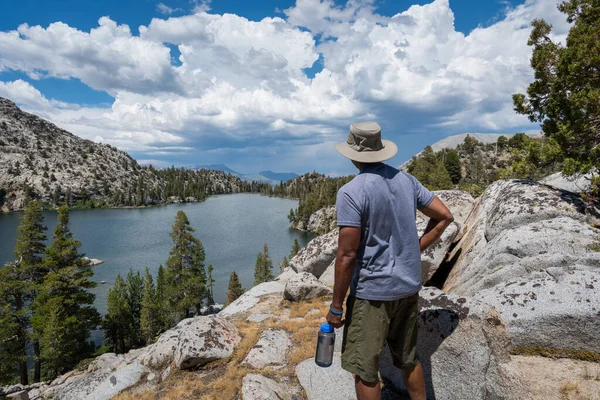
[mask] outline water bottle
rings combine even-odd
[[[324,323],[326,324],[322,324],[318,333],[318,338],[315,359],[316,364],[321,367],[328,367],[332,365],[334,349],[335,338],[335,334],[334,329],[330,324]]]

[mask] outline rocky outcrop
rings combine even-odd
[[[597,305],[600,299],[596,288],[600,281],[600,252],[592,250],[600,234],[600,230],[593,227],[598,216],[597,209],[582,202],[577,195],[531,181],[498,181],[491,185],[477,202],[473,212],[466,222],[466,232],[450,256],[456,262],[443,288],[457,295],[470,296],[494,306],[500,314],[515,348],[542,348],[600,352],[600,322]]]
[[[575,193],[582,193],[587,191],[591,188],[591,184],[590,179],[592,176],[592,174],[577,174],[573,176],[566,176],[561,173],[563,172],[558,172],[544,178],[539,182],[559,189],[569,191]]]
[[[290,267],[297,272],[308,272],[319,278],[330,264],[336,256],[338,243],[338,231],[337,229],[325,235],[320,236],[312,240],[293,257],[290,261]]]
[[[124,390],[139,383],[145,376],[155,376],[154,383],[167,377],[173,363],[178,370],[200,366],[212,361],[230,356],[240,339],[237,329],[231,322],[212,316],[201,316],[183,320],[174,328],[167,331],[160,336],[155,344],[119,355],[108,353],[96,358],[88,367],[86,371],[73,371],[58,378],[48,386],[40,389],[35,392],[44,398],[66,400],[84,399],[95,400],[107,400]]]
[[[302,399],[302,396],[298,394],[287,385],[275,381],[262,375],[256,374],[248,374],[243,378],[242,389],[242,400],[298,400]]]
[[[158,339],[156,343],[146,347],[137,359],[144,365],[155,367],[160,367],[173,361],[178,369],[185,369],[200,366],[212,361],[230,356],[240,339],[237,329],[234,324],[222,318],[210,316],[206,317],[199,317],[182,320],[177,326],[162,334]]]
[[[285,287],[282,283],[275,281],[271,281],[260,284],[247,291],[241,296],[218,313],[218,316],[223,317],[229,317],[244,313],[251,309],[259,303],[260,297],[265,295],[283,293]]]
[[[284,298],[291,301],[299,301],[311,299],[317,297],[324,296],[332,293],[332,289],[326,286],[322,283],[313,275],[307,272],[301,272],[289,280],[286,285],[284,291]]]
[[[301,385],[305,391],[308,400],[320,400],[324,399],[333,400],[352,400],[356,399],[356,395],[354,385],[354,379],[351,373],[346,371],[341,368],[341,356],[335,353],[332,365],[327,368],[323,368],[316,365],[314,359],[307,359],[296,366],[295,372]]]
[[[507,335],[499,315],[492,307],[469,298],[449,295],[435,288],[426,288],[420,292],[419,336],[418,349],[419,358],[424,368],[427,384],[428,399],[527,399],[532,397],[520,380],[517,373],[509,364],[510,358]],[[405,391],[404,382],[401,371],[393,365],[390,353],[386,345],[381,360],[380,373],[383,379],[401,392]]]
[[[288,351],[292,343],[290,335],[287,331],[274,329],[268,329],[263,331],[258,341],[249,352],[241,364],[247,364],[254,368],[280,368],[285,365]]]
[[[295,221],[292,226],[296,229],[303,231],[320,234],[324,234],[334,230],[337,226],[337,216],[335,206],[330,206],[318,210],[311,215],[307,221]]]

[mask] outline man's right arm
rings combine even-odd
[[[420,251],[423,252],[440,238],[447,227],[454,221],[454,217],[450,211],[436,195],[429,205],[419,210],[430,219],[427,226],[422,236],[419,241],[420,245]]]

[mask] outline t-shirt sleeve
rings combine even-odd
[[[338,221],[338,226],[344,226],[361,227],[362,216],[362,212],[357,199],[355,199],[346,191],[341,188],[338,192],[336,202],[336,209]]]
[[[411,176],[415,187],[417,209],[421,209],[426,207],[430,205],[433,200],[435,195],[421,184],[417,179]]]

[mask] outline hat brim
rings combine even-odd
[[[385,161],[395,156],[398,150],[396,145],[394,142],[387,140],[382,140],[384,147],[383,149],[376,151],[364,151],[360,152],[353,149],[345,142],[337,143],[334,145],[337,151],[345,157],[351,160],[364,163],[373,163]]]

